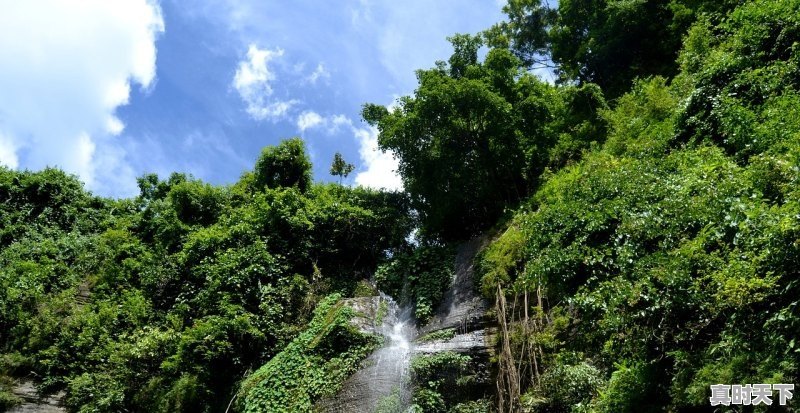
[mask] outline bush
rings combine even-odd
[[[523,396],[522,405],[534,412],[571,413],[578,413],[584,408],[589,406],[596,396],[604,381],[601,373],[597,368],[586,362],[572,365],[557,364],[548,368],[542,375],[539,385]]]
[[[264,148],[256,163],[254,171],[255,177],[255,184],[258,189],[268,188],[295,187],[301,192],[305,192],[311,185],[311,164],[307,155],[304,142],[298,137],[282,141],[279,145]]]
[[[658,396],[658,375],[650,365],[639,363],[629,365],[619,365],[612,375],[607,385],[601,392],[597,403],[598,411],[606,413],[661,412],[663,409]]]
[[[448,351],[438,353],[419,355],[415,356],[410,362],[411,383],[414,387],[413,402],[417,411],[430,412],[445,412],[454,407],[460,402],[468,402],[484,395],[477,390],[475,379],[477,372],[470,356]]]

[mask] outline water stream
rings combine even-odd
[[[377,411],[386,413],[403,412],[410,404],[411,394],[408,384],[409,363],[413,352],[413,339],[416,333],[410,309],[402,308],[390,297],[382,295],[373,300],[369,305],[374,306],[374,314],[385,312],[378,325],[368,326],[361,326],[362,330],[372,331],[385,337],[385,344],[364,361],[362,368],[354,374],[343,384],[342,389],[336,396],[321,403],[321,412],[337,412],[372,413]]]

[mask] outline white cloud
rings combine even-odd
[[[16,148],[14,144],[10,139],[0,133],[0,165],[16,169],[18,166],[18,159],[16,153]]]
[[[313,72],[307,77],[307,81],[315,85],[320,78],[330,79],[330,74],[322,63],[319,63]]]
[[[48,165],[60,167],[81,177],[91,190],[97,189],[106,182],[132,178],[109,173],[111,159],[101,159],[107,148],[115,146],[113,135],[121,133],[125,126],[115,115],[116,108],[128,103],[132,81],[146,89],[153,84],[156,72],[156,38],[164,29],[163,16],[155,0],[134,0],[123,2],[110,2],[106,0],[86,0],[76,3],[52,0],[33,2],[4,2],[0,16],[0,129],[0,162],[11,166],[38,169]],[[125,162],[124,153],[114,158],[114,162]]]
[[[284,51],[279,48],[273,50],[267,49],[260,49],[252,43],[248,49],[246,59],[240,61],[233,80],[233,86],[238,92],[243,101],[247,104],[247,112],[256,120],[270,119],[274,121],[285,116],[291,107],[299,102],[296,100],[281,100],[273,98],[274,91],[271,84],[277,79],[274,69],[269,66],[272,61],[283,56]]]
[[[125,127],[124,123],[119,119],[115,116],[109,116],[106,121],[106,131],[110,134],[115,136],[121,134]]]
[[[322,116],[317,113],[313,111],[305,111],[299,115],[297,121],[297,125],[298,129],[302,132],[306,131],[307,129],[315,127],[321,124],[324,120]]]
[[[356,174],[355,179],[356,184],[367,187],[379,189],[382,188],[389,190],[402,190],[403,186],[401,178],[397,173],[398,167],[398,161],[391,152],[384,152],[379,149],[377,139],[378,133],[377,128],[373,127],[367,128],[352,128],[355,136],[359,143],[359,153],[363,166],[364,170]]]
[[[327,134],[331,135],[339,131],[342,126],[352,126],[352,121],[343,114],[324,117],[316,112],[308,110],[299,115],[296,122],[298,128],[300,132],[304,132],[310,129],[321,129],[325,130]]]
[[[269,102],[271,103],[266,103],[262,106],[254,106],[250,105],[248,108],[248,112],[254,119],[258,120],[269,119],[276,120],[285,117],[291,108],[299,102],[294,99],[290,99],[292,100]]]
[[[352,121],[345,116],[340,114],[329,118],[329,123],[336,129],[334,130],[338,130],[338,127],[346,125],[352,125]]]

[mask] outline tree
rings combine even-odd
[[[354,165],[345,161],[340,152],[336,152],[330,169],[330,174],[334,176],[339,176],[339,183],[341,184],[343,179],[347,177],[354,169]]]
[[[268,146],[264,148],[255,165],[255,183],[258,188],[267,187],[271,188],[282,187],[297,187],[301,192],[305,192],[311,184],[311,163],[306,153],[304,142],[298,137],[284,140],[277,146]]]
[[[508,0],[507,4],[503,7],[503,11],[510,19],[496,24],[484,33],[487,43],[493,47],[511,48],[514,53],[526,66],[534,68],[551,66],[550,57],[551,40],[549,35],[549,31],[555,22],[558,15],[557,9],[551,8],[540,0]]]
[[[548,56],[556,65],[562,81],[592,82],[601,86],[605,95],[614,98],[629,90],[635,78],[654,75],[671,76],[676,74],[678,69],[676,62],[683,35],[693,22],[702,14],[715,22],[742,1],[738,0],[658,0],[636,1],[600,0],[561,0],[555,9],[542,0],[510,0],[503,10],[510,20],[499,24],[487,31],[487,35],[496,45],[505,42],[527,66],[546,65]]]
[[[478,51],[483,41],[477,36],[457,35],[450,38],[454,51],[448,62],[439,62],[435,68],[417,71],[419,85],[413,96],[401,98],[396,109],[390,112],[382,105],[365,105],[362,115],[366,121],[379,129],[378,143],[383,150],[392,150],[399,160],[399,170],[415,210],[419,212],[424,231],[429,235],[449,239],[463,238],[483,229],[497,218],[506,207],[517,202],[525,195],[547,158],[547,150],[553,143],[543,125],[552,118],[550,107],[554,88],[545,84],[532,75],[519,72],[520,62],[509,50],[501,48],[490,49],[483,62],[479,61]]]

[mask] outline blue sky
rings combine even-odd
[[[176,170],[216,184],[232,183],[253,165],[262,147],[278,143],[283,138],[300,135],[307,141],[317,180],[332,180],[327,169],[336,150],[357,167],[347,183],[398,189],[400,182],[392,171],[396,164],[391,156],[375,150],[376,131],[360,121],[360,106],[368,102],[390,105],[396,97],[413,92],[416,85],[414,69],[432,67],[436,60],[445,60],[451,52],[445,37],[458,32],[475,33],[502,19],[501,4],[493,0],[438,1],[434,0],[382,1],[373,0],[311,1],[281,1],[131,0],[120,2],[101,0],[24,2],[0,0],[0,164],[19,169],[38,169],[54,164],[80,176],[92,192],[113,197],[136,195],[135,177],[153,171],[164,177]]]

